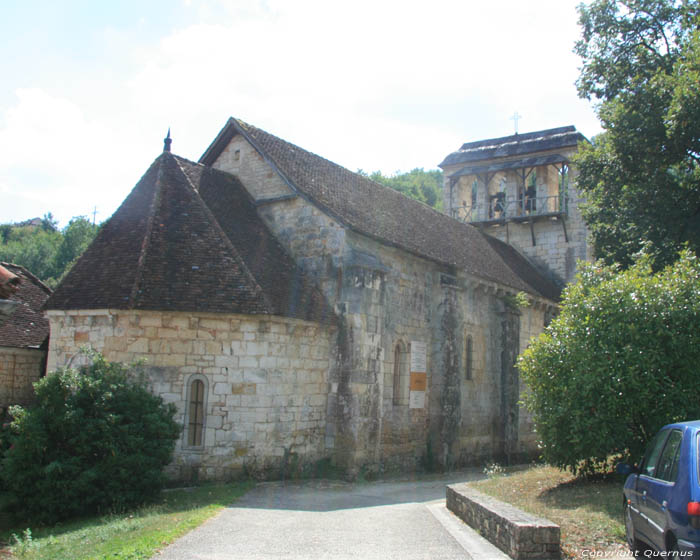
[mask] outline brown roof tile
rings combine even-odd
[[[332,315],[324,299],[317,294],[299,298],[303,305],[296,307],[285,299],[285,289],[292,293],[298,286],[271,285],[265,278],[260,284],[238,249],[261,236],[270,237],[252,205],[236,200],[237,206],[230,209],[233,221],[242,220],[255,225],[254,233],[232,229],[225,232],[197,190],[204,192],[243,189],[233,178],[164,152],[152,165],[59,286],[47,304],[47,309],[92,309],[103,308],[195,311],[252,314],[277,314],[312,320],[329,320]],[[286,277],[282,276],[277,280],[294,282],[296,271],[287,258],[280,266],[291,273]],[[313,285],[302,283],[304,289],[313,290]],[[275,258],[282,259],[286,256],[275,252]],[[211,206],[221,213],[216,204]]]
[[[210,166],[225,147],[232,136],[240,132],[265,157],[276,167],[278,171],[296,191],[352,229],[434,261],[465,270],[475,276],[550,299],[558,298],[559,290],[523,257],[511,250],[496,250],[500,246],[473,226],[455,220],[394,190],[379,184],[253,126],[232,117],[199,161]]]
[[[20,279],[18,290],[7,298],[20,303],[4,322],[0,323],[0,346],[22,348],[39,348],[46,340],[49,333],[49,322],[43,315],[42,308],[52,291],[25,268],[18,265],[2,262],[0,268],[6,270]]]

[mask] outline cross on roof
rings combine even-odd
[[[516,111],[509,119],[514,121],[514,127],[516,136],[518,133],[518,119],[523,117]]]

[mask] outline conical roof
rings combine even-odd
[[[94,241],[61,283],[47,303],[46,309],[138,309],[253,314],[275,314],[310,320],[328,320],[332,314],[321,293],[298,269],[293,261],[278,245],[259,217],[251,201],[242,196],[244,189],[232,176],[205,168],[164,151],[154,162],[116,212],[105,224]],[[245,246],[245,255],[251,253],[247,246],[251,238],[271,249],[272,257],[284,274],[277,276],[275,285],[265,277],[261,285],[242,256],[239,246]],[[206,192],[228,193],[228,220],[246,227],[223,229],[199,192],[203,186]],[[221,214],[222,201],[211,200],[213,206]]]

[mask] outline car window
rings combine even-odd
[[[666,439],[669,431],[665,430],[658,433],[648,448],[641,470],[641,474],[653,477],[659,457],[663,448]]]
[[[674,483],[677,475],[680,449],[680,445],[682,438],[682,432],[679,430],[672,430],[669,436],[658,463],[656,474],[656,478]]]

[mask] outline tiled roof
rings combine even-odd
[[[47,319],[43,316],[42,307],[51,293],[50,289],[22,266],[1,262],[0,266],[20,278],[19,289],[8,298],[19,303],[10,316],[0,324],[0,347],[33,348],[39,348],[46,340],[49,333],[49,324]]]
[[[570,147],[576,147],[579,141],[586,141],[585,137],[572,126],[566,126],[557,128],[466,143],[461,146],[459,150],[449,155],[438,166],[442,168],[451,165],[519,155]]]
[[[510,258],[511,251],[495,249],[499,244],[472,226],[453,219],[425,205],[270,134],[236,119],[229,119],[227,124],[199,161],[211,166],[233,135],[240,133],[268,160],[297,192],[352,229],[381,241],[437,262],[462,269],[478,277],[550,299],[557,299],[560,291],[521,256]]]
[[[19,285],[21,281],[20,277],[14,274],[1,265],[0,267],[0,299],[4,298],[8,298],[19,289]]]
[[[203,167],[164,151],[155,161],[56,290],[46,305],[47,309],[139,309],[282,315],[301,319],[321,321],[332,320],[332,315],[324,298],[313,285],[302,276],[292,260],[274,241],[257,214],[243,187],[232,176]],[[275,283],[263,275],[257,276],[259,264],[245,262],[249,254],[248,245],[263,243],[274,261],[273,268],[278,272]],[[232,206],[224,209],[221,202],[211,200],[211,193],[228,196]],[[227,221],[235,223],[247,223],[248,229],[230,227]],[[290,293],[303,292],[294,302],[290,302]]]

